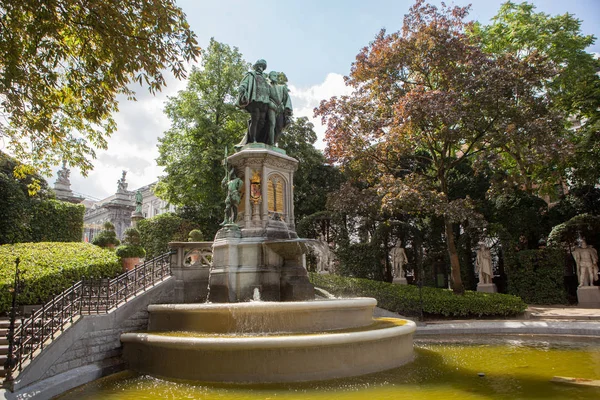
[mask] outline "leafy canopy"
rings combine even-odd
[[[181,207],[198,216],[197,220],[205,230],[208,236],[214,234],[223,215],[225,193],[220,184],[224,171],[222,163],[226,146],[232,153],[234,144],[238,142],[243,135],[248,117],[247,113],[237,108],[234,103],[238,85],[250,65],[243,60],[239,50],[211,39],[208,48],[202,52],[201,68],[192,68],[186,89],[181,91],[167,102],[165,111],[171,121],[171,127],[159,141],[159,156],[157,160],[158,165],[164,167],[166,175],[160,178],[156,191],[157,195],[170,203]]]
[[[84,175],[93,168],[89,158],[95,156],[95,149],[106,149],[106,140],[117,128],[111,114],[118,110],[117,94],[135,100],[135,93],[128,85],[134,82],[148,85],[150,92],[155,93],[165,86],[164,70],[169,69],[177,79],[185,76],[184,62],[196,59],[199,52],[195,36],[185,19],[185,15],[173,0],[90,0],[82,2],[75,0],[0,0],[0,116],[0,139],[6,142],[8,150],[22,161],[29,163],[47,174],[52,166],[65,159],[70,165],[79,167]]]
[[[351,95],[322,102],[316,112],[326,124],[327,155],[347,168],[356,171],[364,180],[373,183],[382,196],[382,206],[389,209],[444,217],[445,232],[452,269],[453,289],[461,293],[460,268],[451,224],[475,217],[469,197],[450,199],[449,194],[449,175],[454,168],[472,159],[482,160],[486,165],[499,166],[494,161],[513,147],[527,143],[529,147],[519,148],[521,158],[530,163],[541,164],[560,147],[553,139],[557,118],[550,109],[548,99],[540,89],[552,72],[550,62],[536,52],[521,58],[508,54],[493,58],[485,53],[477,37],[469,34],[472,24],[465,21],[469,7],[435,7],[418,0],[405,17],[402,31],[393,33],[382,31],[357,56],[346,83],[354,89]],[[509,171],[514,181],[522,177],[521,170],[517,168]]]

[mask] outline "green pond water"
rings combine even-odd
[[[107,377],[75,389],[59,397],[60,400],[83,399],[208,399],[213,400],[294,399],[459,399],[463,400],[478,399],[600,399],[600,388],[577,386],[549,381],[555,376],[600,380],[600,340],[535,336],[492,336],[471,338],[463,336],[427,339],[419,338],[415,340],[415,358],[413,362],[399,368],[365,376],[327,381],[297,384],[248,385],[230,384],[205,384],[194,382],[170,381],[124,372]]]

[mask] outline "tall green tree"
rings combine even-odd
[[[90,159],[95,157],[94,149],[106,149],[106,139],[117,129],[112,114],[118,110],[117,95],[122,94],[133,100],[136,95],[129,85],[135,82],[147,85],[152,94],[165,86],[164,70],[169,69],[178,79],[185,76],[184,62],[196,59],[199,52],[195,36],[186,21],[184,12],[171,0],[0,0],[0,116],[0,139],[6,142],[9,151],[21,161],[49,174],[51,166],[65,160],[72,166],[78,166],[84,175],[93,168]]]
[[[592,35],[584,35],[581,31],[581,21],[570,14],[551,16],[541,12],[535,12],[535,6],[525,2],[518,4],[508,1],[501,6],[497,14],[489,25],[475,24],[471,33],[481,38],[484,51],[500,59],[508,55],[522,59],[537,54],[547,59],[552,69],[552,74],[542,81],[540,89],[550,98],[552,107],[562,116],[560,121],[567,129],[554,131],[556,136],[543,150],[549,156],[541,169],[539,163],[532,163],[519,149],[531,145],[540,146],[533,141],[536,137],[517,125],[512,130],[519,135],[512,134],[499,160],[505,169],[517,168],[526,179],[525,184],[530,191],[534,182],[538,187],[546,184],[550,187],[563,177],[566,165],[571,173],[570,180],[576,179],[580,183],[595,184],[600,182],[600,98],[600,61],[585,50],[597,39]],[[562,141],[563,146],[555,146]]]
[[[342,177],[338,168],[329,164],[322,152],[314,147],[317,137],[312,123],[304,116],[296,119],[288,126],[279,140],[278,146],[285,150],[289,156],[296,158],[299,162],[298,169],[294,175],[294,208],[295,218],[297,222],[309,215],[326,210],[327,195],[338,189],[341,183]]]
[[[324,101],[316,111],[327,125],[328,156],[346,167],[362,163],[362,173],[370,176],[382,195],[382,207],[392,209],[402,209],[418,214],[427,213],[443,217],[446,243],[451,266],[452,289],[457,293],[463,293],[459,259],[452,224],[475,217],[469,197],[450,199],[449,194],[449,173],[460,164],[470,159],[494,155],[506,142],[507,133],[526,122],[527,133],[535,136],[540,144],[527,153],[531,160],[539,160],[544,153],[539,147],[546,145],[545,136],[553,132],[556,119],[548,109],[548,99],[540,93],[540,82],[548,76],[550,68],[545,59],[534,53],[521,59],[507,55],[496,59],[483,52],[477,38],[467,34],[472,24],[465,22],[469,7],[434,7],[419,0],[412,6],[401,31],[389,34],[383,31],[358,54],[346,82],[354,89],[351,95]],[[410,156],[419,161],[407,165],[399,161]],[[521,129],[513,135],[524,133]]]
[[[165,169],[165,175],[161,177],[156,189],[157,195],[171,203],[182,208],[186,217],[200,223],[204,232],[210,237],[214,234],[223,218],[225,193],[220,184],[225,172],[222,163],[225,147],[232,153],[234,145],[240,140],[247,125],[248,114],[236,107],[234,103],[238,85],[249,67],[248,63],[244,61],[238,49],[211,39],[209,46],[202,53],[201,67],[192,69],[186,89],[181,91],[167,102],[165,111],[171,121],[171,127],[159,141],[159,156],[156,162]]]

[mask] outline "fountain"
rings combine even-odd
[[[412,337],[416,327],[413,322],[399,319],[373,319],[372,314],[377,301],[369,298],[315,300],[315,291],[305,268],[305,255],[308,251],[306,240],[298,238],[295,229],[293,202],[293,178],[298,162],[283,150],[273,145],[278,133],[255,132],[251,135],[253,119],[249,126],[249,132],[239,151],[225,158],[226,184],[228,191],[224,221],[213,242],[212,263],[207,282],[195,281],[195,285],[208,285],[208,303],[150,305],[149,310],[149,331],[122,334],[123,356],[133,370],[161,377],[217,382],[299,382],[355,376],[385,370],[399,366],[413,359]],[[262,75],[262,59],[253,75]],[[199,296],[184,293],[182,299],[193,299]],[[260,127],[274,127],[265,121]],[[269,86],[278,87],[274,79]]]
[[[304,264],[304,257],[308,250],[307,240],[298,238],[294,230],[292,180],[297,161],[277,148],[262,144],[252,144],[227,158],[227,165],[234,170],[231,176],[241,180],[244,188],[235,222],[227,221],[217,234],[213,246],[212,266],[208,280],[210,303],[149,305],[149,332],[127,333],[121,336],[124,357],[133,370],[163,377],[207,381],[250,382],[290,382],[319,380],[360,375],[397,367],[411,360],[413,356],[412,335],[416,328],[414,322],[397,319],[373,319],[372,314],[377,301],[369,298],[316,300]]]

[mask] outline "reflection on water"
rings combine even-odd
[[[359,377],[313,383],[260,385],[208,384],[168,381],[127,372],[108,377],[76,389],[60,397],[61,400],[82,399],[211,399],[234,400],[271,399],[410,399],[600,399],[600,389],[560,384],[549,382],[554,375],[592,379],[600,379],[600,344],[597,339],[553,338],[536,336],[486,337],[465,340],[465,336],[453,337],[415,340],[416,357],[414,362],[396,369]]]

